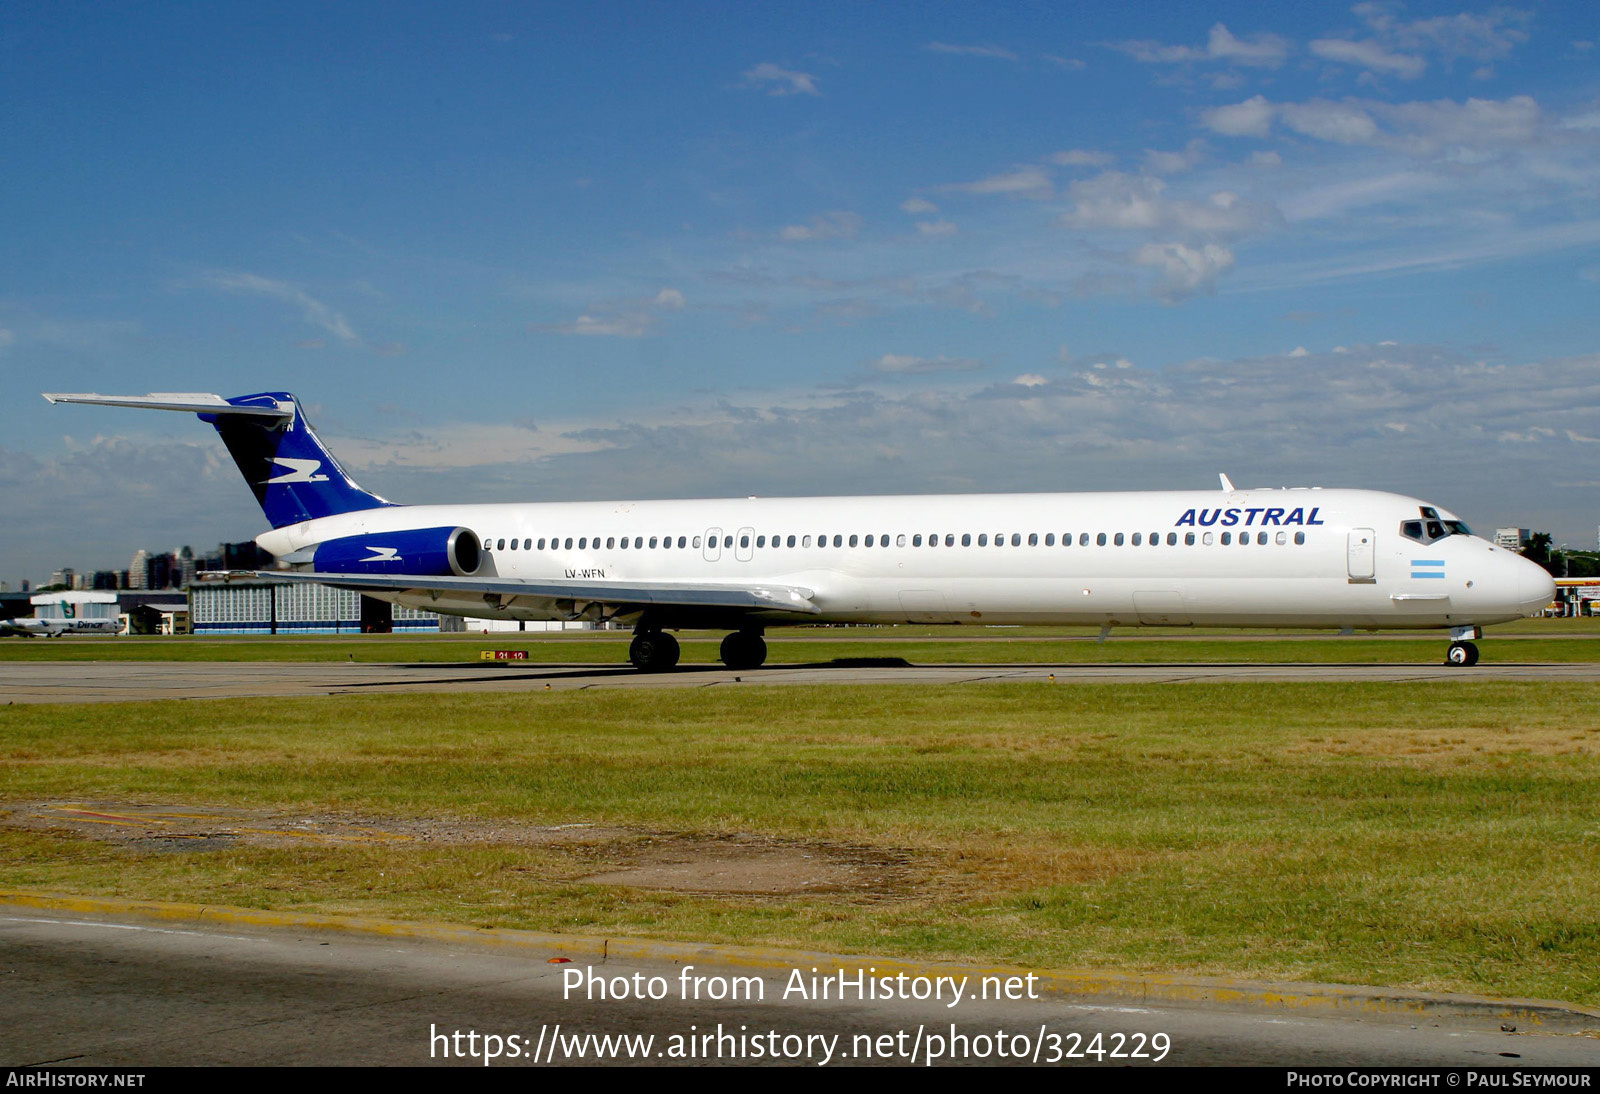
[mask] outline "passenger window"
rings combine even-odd
[[[1257,545],[1266,545],[1269,540],[1268,533],[1263,531],[1257,533]]]
[[[571,537],[566,537],[564,544],[564,549],[571,550],[573,546],[573,541]]]
[[[1089,533],[1081,533],[1079,537],[1079,546],[1087,546],[1090,541]],[[1102,546],[1104,543],[1103,534],[1100,542]]]
[[[902,548],[907,545],[907,538],[905,534],[897,534],[896,539],[896,546]],[[920,536],[915,537],[917,541],[916,545],[920,545]]]
[[[987,534],[978,534],[977,545],[981,547],[988,545],[988,538]],[[969,537],[966,535],[963,536],[963,545],[965,545]]]
[[[1295,533],[1294,541],[1296,545],[1303,545],[1305,542],[1305,534],[1302,530]]]
[[[730,549],[733,545],[733,537],[731,534],[724,537],[724,547],[729,547]]]
[[[739,538],[739,544],[740,548],[750,548],[750,537],[746,534],[742,534]]]
[[[702,537],[697,535],[692,538],[692,545],[695,549],[699,549],[702,545]],[[610,541],[608,539],[608,546],[610,545]]]
[[[1029,533],[1028,538],[1028,546],[1038,546],[1038,537],[1037,533]]]
[[[1169,532],[1167,535],[1167,545],[1172,546],[1177,544],[1177,532]],[[1189,541],[1192,542],[1192,534]]]
[[[1187,532],[1185,535],[1185,545],[1192,546],[1196,544],[1196,536],[1194,532]]]
[[[802,541],[802,546],[808,548],[812,546],[812,537],[809,535],[804,535]]]
[[[853,534],[849,536],[848,545],[853,548],[858,546],[859,535]]]
[[[833,546],[837,548],[842,546],[842,536],[836,533],[833,537]]]
[[[766,545],[766,537],[762,535],[757,536],[756,546],[763,549]],[[774,546],[777,546],[777,537],[774,537]]]
[[[512,539],[510,542],[510,549],[514,551],[518,549],[519,543],[518,539]]]
[[[1157,546],[1160,542],[1160,532],[1152,533],[1151,534],[1148,541],[1151,546]]]
[[[542,550],[545,548],[545,539],[541,537],[537,542],[537,549]]]
[[[1114,535],[1114,545],[1119,546],[1124,545],[1124,533],[1119,532]]]
[[[917,547],[922,546],[923,540],[922,534],[913,534],[912,541],[912,546]]]
[[[677,540],[677,547],[681,549],[685,547],[685,536],[679,536]],[[699,544],[698,538],[696,538],[696,546],[700,545]]]
[[[1214,541],[1213,533],[1209,532],[1203,533],[1203,545],[1212,545]]]
[[[1055,533],[1047,533],[1045,539],[1045,546],[1055,546]]]
[[[498,540],[497,545],[497,550],[501,550],[505,549],[505,544],[506,542],[503,538]]]
[[[1097,533],[1095,541],[1097,546],[1106,546],[1108,541],[1107,533]]]
[[[1287,533],[1283,531],[1278,531],[1275,535],[1275,541],[1277,545],[1285,545],[1287,542]]]
[[[607,537],[606,542],[606,549],[612,549],[615,547],[615,537]]]
[[[944,540],[944,546],[954,546],[954,534],[946,533]]]
[[[649,547],[654,550],[658,545],[658,537],[652,536],[649,540]]]
[[[786,540],[786,545],[791,548],[795,547],[796,543],[796,536],[792,535],[789,535]]]
[[[1011,546],[1021,546],[1021,537],[1019,533],[1013,533],[1011,536]]]
[[[1221,539],[1220,541],[1222,545],[1231,545],[1232,541],[1232,532],[1225,532],[1221,534]]]
[[[874,536],[871,534],[866,534],[863,546],[870,547],[874,546]]]
[[[1006,538],[1004,533],[997,533],[994,539],[994,543],[996,547],[1005,546]]]
[[[1136,546],[1142,546],[1142,533],[1133,533],[1132,536],[1131,545]]]

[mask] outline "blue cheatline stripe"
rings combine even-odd
[[[1424,579],[1428,578],[1439,579],[1443,579],[1446,575],[1442,572],[1413,571],[1410,576],[1414,579]]]
[[[1445,566],[1445,560],[1419,560],[1415,559],[1410,562],[1413,567],[1436,566],[1441,567]]]

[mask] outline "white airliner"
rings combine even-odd
[[[1554,596],[1553,580],[1541,567],[1475,536],[1453,514],[1414,498],[1360,489],[1235,489],[1223,475],[1221,491],[744,499],[503,504],[396,505],[360,488],[318,440],[292,394],[271,392],[226,399],[212,394],[46,394],[49,401],[196,412],[220,433],[273,527],[256,541],[293,570],[274,575],[352,588],[395,603],[447,614],[496,619],[621,621],[635,627],[629,660],[645,672],[672,668],[680,653],[671,628],[726,628],[720,659],[732,668],[750,669],[766,660],[766,627],[824,622],[1448,629],[1448,663],[1473,665],[1482,626],[1538,613]]]
[[[122,628],[121,620],[99,619],[16,618],[0,621],[0,636],[53,637],[65,634],[118,634]]]

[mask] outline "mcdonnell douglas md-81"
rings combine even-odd
[[[680,654],[670,630],[687,627],[725,629],[720,659],[732,669],[758,668],[766,659],[765,628],[818,622],[1448,629],[1448,663],[1474,665],[1482,626],[1538,613],[1553,599],[1554,581],[1541,567],[1476,536],[1453,514],[1414,498],[1362,489],[1235,489],[1223,475],[1221,492],[1191,491],[410,505],[394,504],[359,487],[317,438],[292,394],[271,392],[224,399],[214,394],[46,394],[48,401],[194,412],[218,431],[273,527],[256,541],[289,568],[272,576],[350,588],[391,602],[441,613],[490,619],[616,621],[634,626],[629,660],[644,672],[670,669]]]

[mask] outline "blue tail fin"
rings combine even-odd
[[[225,403],[238,408],[277,409],[278,415],[225,410],[199,413],[200,418],[213,424],[255,495],[270,523],[276,528],[315,518],[391,505],[388,501],[359,487],[317,437],[291,393],[272,392],[229,398]]]
[[[337,514],[393,505],[357,485],[318,439],[291,393],[269,392],[226,399],[211,393],[156,393],[140,396],[110,396],[98,394],[43,394],[49,402],[193,412],[216,428],[274,528]]]

